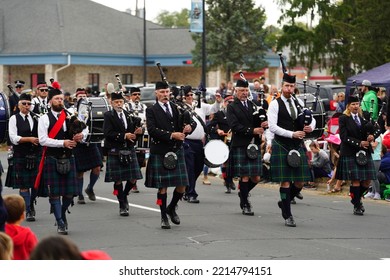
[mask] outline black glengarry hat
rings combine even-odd
[[[162,82],[158,81],[160,82],[156,82],[155,89],[156,90],[162,89],[166,89],[169,88],[168,84],[166,82]]]
[[[26,93],[22,93],[19,98],[19,101],[24,100],[30,101],[32,100],[31,95]]]
[[[111,98],[112,102],[114,100],[124,99],[124,98],[121,92],[117,91],[116,92],[112,92],[111,94]]]
[[[49,91],[48,96],[48,100],[49,102],[52,98],[53,97],[56,95],[58,95],[62,94],[62,91],[56,88],[51,88]]]
[[[296,76],[294,75],[289,75],[288,73],[284,73],[283,76],[283,81],[289,83],[296,83]]]
[[[248,81],[244,80],[246,81],[239,79],[241,80],[237,80],[236,85],[236,87],[249,87],[249,85]]]

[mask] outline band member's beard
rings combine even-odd
[[[52,103],[51,107],[53,111],[58,112],[59,112],[64,109],[64,106],[61,104],[57,105],[53,105]]]

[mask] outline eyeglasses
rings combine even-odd
[[[48,92],[48,89],[39,89],[41,93],[42,92]]]
[[[28,105],[26,106],[30,106],[33,104],[30,102],[22,102],[20,103],[24,106]]]
[[[142,94],[140,93],[132,93],[132,96],[140,96]]]

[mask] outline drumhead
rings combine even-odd
[[[9,104],[7,96],[4,93],[0,92],[0,143],[5,143],[7,139],[8,133],[8,123],[10,116]]]
[[[229,156],[229,149],[228,147],[223,141],[219,140],[211,140],[205,145],[204,149],[205,157],[211,164],[216,165],[221,165],[226,162]]]

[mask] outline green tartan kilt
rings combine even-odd
[[[103,165],[102,161],[102,157],[97,145],[97,143],[92,143],[88,145],[84,144],[78,144],[73,150],[73,152],[75,159],[76,168],[77,172],[85,172],[99,166]]]
[[[162,188],[182,186],[189,186],[188,177],[183,148],[181,147],[176,153],[178,158],[178,162],[176,168],[171,170],[166,169],[163,164],[164,155],[160,154],[150,154],[147,164],[146,171],[146,175],[145,186],[149,188]]]
[[[373,180],[377,179],[377,173],[371,155],[368,155],[368,162],[365,166],[361,166],[356,163],[355,156],[341,156],[337,166],[336,175],[336,179],[341,180],[357,180],[361,181],[366,180]]]
[[[75,161],[73,155],[70,159],[70,163],[71,167],[69,173],[65,175],[59,174],[56,169],[56,158],[48,155],[45,159],[43,173],[43,184],[40,185],[38,191],[38,196],[42,197],[53,196],[76,196],[78,193],[76,178]]]
[[[290,181],[299,182],[307,182],[311,180],[311,176],[307,158],[306,153],[306,149],[301,145],[297,150],[301,157],[301,166],[294,168],[290,167],[287,163],[287,155],[289,151],[288,149],[283,147],[281,144],[274,140],[272,142],[272,150],[270,164],[270,174],[272,182],[292,182]]]
[[[227,167],[227,175],[231,177],[255,176],[262,176],[262,158],[261,154],[255,159],[249,159],[246,153],[247,147],[232,147],[229,153],[229,157]]]
[[[131,149],[131,163],[127,166],[122,165],[119,160],[119,155],[108,154],[107,159],[106,167],[105,182],[114,182],[131,180],[135,180],[142,179],[142,174],[138,162],[137,156],[134,148]]]
[[[38,171],[39,164],[41,159],[40,155],[37,155],[35,162],[35,168],[31,170],[26,169],[26,159],[24,158],[15,158],[15,156],[12,160],[14,165],[12,167],[10,176],[13,176],[12,181],[13,183],[11,187],[14,189],[29,188],[33,188]]]

